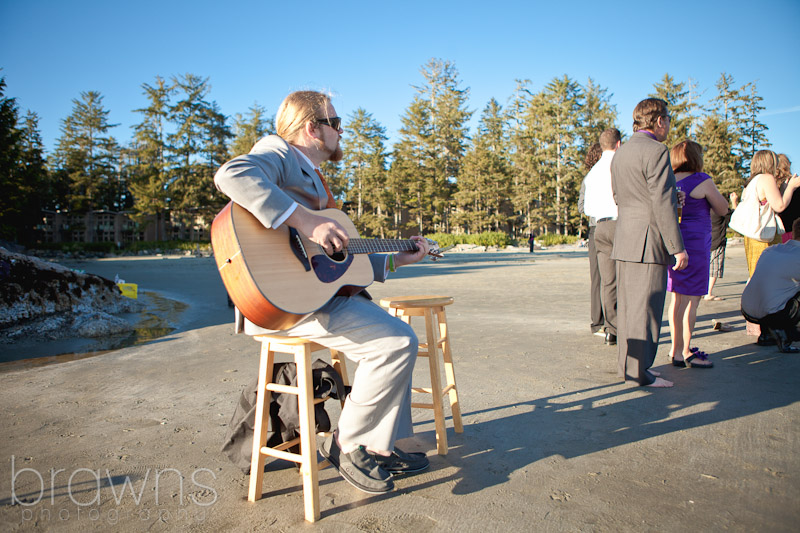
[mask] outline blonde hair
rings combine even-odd
[[[778,154],[777,174],[777,178],[779,183],[789,179],[792,175],[791,168],[791,162],[786,154]]]
[[[276,114],[275,124],[277,134],[289,143],[294,142],[305,128],[306,124],[320,118],[328,118],[328,107],[331,101],[328,95],[315,91],[297,91],[288,95],[281,104]]]
[[[778,157],[772,150],[761,150],[755,153],[751,161],[750,169],[751,179],[760,174],[769,174],[776,178],[777,178]]]

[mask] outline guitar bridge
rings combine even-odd
[[[311,270],[311,266],[308,259],[308,255],[303,244],[301,236],[296,229],[290,227],[289,230],[290,247],[297,258],[307,272]]]

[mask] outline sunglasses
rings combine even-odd
[[[329,118],[317,118],[313,121],[317,124],[323,125],[327,125],[334,129],[334,130],[339,131],[341,124],[341,117],[331,117]]]

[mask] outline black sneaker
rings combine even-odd
[[[777,345],[776,340],[765,331],[763,331],[758,338],[756,344],[760,346],[773,346]]]
[[[362,446],[349,453],[343,453],[337,444],[332,434],[325,441],[320,448],[320,454],[333,465],[344,479],[361,491],[372,494],[386,493],[394,489],[394,485],[391,474],[378,465],[373,456]]]
[[[408,453],[401,450],[396,447],[390,456],[384,456],[372,454],[375,459],[380,466],[387,471],[394,474],[413,473],[426,470],[429,466],[429,460],[425,454],[416,452]]]

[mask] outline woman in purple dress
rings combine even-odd
[[[713,364],[704,352],[690,346],[700,298],[708,293],[708,275],[710,263],[711,229],[710,210],[721,216],[727,213],[728,203],[718,190],[710,176],[702,172],[703,164],[702,148],[698,143],[686,140],[671,148],[670,157],[678,188],[686,193],[685,201],[679,221],[685,248],[689,256],[689,264],[686,269],[679,271],[668,269],[667,291],[672,292],[672,300],[669,309],[669,323],[672,343],[669,356],[676,367],[712,368]]]

